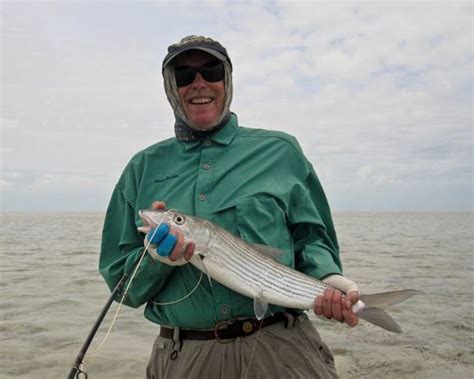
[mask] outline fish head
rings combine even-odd
[[[210,229],[206,225],[207,221],[205,220],[196,218],[173,209],[146,209],[139,211],[139,216],[143,223],[143,227],[139,227],[138,230],[142,232],[147,233],[158,225],[165,223],[169,225],[171,229],[180,230],[184,235],[186,243],[192,241],[196,247],[196,251],[205,252],[210,238]]]

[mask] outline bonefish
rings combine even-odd
[[[144,226],[140,231],[145,231],[160,223],[166,223],[184,233],[186,240],[195,242],[195,253],[189,262],[211,278],[225,286],[241,294],[254,299],[254,308],[256,317],[260,319],[264,317],[269,304],[296,309],[312,309],[316,297],[322,295],[329,286],[321,281],[297,271],[278,262],[277,257],[283,253],[279,250],[268,246],[249,243],[207,220],[192,216],[173,210],[148,209],[139,211],[139,215],[143,222]],[[359,318],[390,331],[399,333],[403,331],[400,326],[383,308],[397,304],[421,292],[410,289],[403,290],[372,294],[361,295],[359,300],[352,308]]]

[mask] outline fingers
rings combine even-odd
[[[187,261],[191,259],[195,250],[195,244],[191,242],[186,243],[184,235],[179,229],[171,228],[166,224],[161,224],[155,234],[155,237],[152,237],[154,231],[153,229],[149,230],[148,227],[140,227],[139,229],[147,230],[149,235],[152,239],[151,243],[158,245],[157,249],[157,253],[161,256],[170,258],[168,259],[174,262],[183,258]],[[162,201],[154,201],[151,206],[152,209],[162,210],[166,209],[166,204]]]
[[[318,296],[315,300],[314,307],[314,312],[316,315],[321,316],[323,312],[322,308],[323,298],[322,296]]]
[[[323,308],[323,315],[328,319],[332,318],[332,297],[334,290],[331,288],[327,288],[323,296],[323,304],[322,302]]]
[[[334,289],[329,287],[325,291],[323,295],[316,298],[314,306],[314,310],[317,315],[322,315],[328,318],[332,318],[336,315],[339,320],[342,314],[341,298],[342,296],[340,291]]]
[[[168,224],[162,224],[156,229],[154,229],[150,230],[149,234],[147,237],[150,242],[155,245],[157,245],[166,237],[169,232],[170,228]]]
[[[353,305],[354,305],[358,302],[359,298],[359,292],[355,291],[350,291],[345,297],[345,306],[347,309],[351,309]]]
[[[347,323],[350,326],[356,326],[358,322],[358,318],[352,311],[352,305],[357,303],[359,295],[358,292],[350,292],[347,296],[343,296],[340,291],[330,287],[327,288],[322,296],[318,296],[315,300],[314,307],[314,311],[316,315],[325,317],[329,319],[334,319],[338,321]]]
[[[174,234],[168,233],[164,239],[162,240],[158,246],[157,251],[158,255],[159,255],[163,257],[168,257],[172,251],[177,242],[177,238]]]
[[[341,322],[344,320],[343,317],[343,312],[342,293],[338,290],[333,290],[332,301],[332,311],[333,319],[334,317],[337,321]]]
[[[168,255],[170,260],[174,262],[182,258],[184,258],[187,262],[191,259],[194,253],[195,248],[195,244],[192,242],[186,243],[184,235],[181,230],[177,229],[171,228],[169,235],[175,238],[174,244],[172,248],[170,248]]]
[[[193,242],[189,242],[186,246],[185,248],[184,257],[186,261],[189,261],[192,257],[194,253],[195,249],[195,243]]]
[[[166,209],[166,205],[165,202],[160,201],[156,201],[152,203],[151,208],[154,209]]]
[[[353,327],[357,325],[358,323],[358,319],[357,315],[353,313],[352,308],[352,306],[356,304],[358,302],[359,298],[359,292],[357,291],[352,291],[347,294],[343,300],[344,304],[343,315],[344,320],[349,326]]]
[[[173,234],[176,236],[176,242],[173,249],[169,255],[169,259],[172,261],[175,261],[181,258],[183,254],[184,240],[184,236],[182,232],[173,228],[171,232]]]
[[[341,303],[342,296],[341,292],[335,289],[331,288],[327,288],[324,293],[323,297],[322,306],[322,313],[325,317],[329,319],[334,318],[339,321],[342,321],[342,301]]]
[[[358,323],[358,317],[350,310],[344,309],[342,313],[343,313],[343,319],[345,323],[352,327],[356,326]]]

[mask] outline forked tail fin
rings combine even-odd
[[[407,289],[408,290],[403,290],[380,293],[375,294],[361,295],[359,300],[364,303],[364,307],[356,313],[358,317],[380,327],[392,332],[398,333],[402,333],[402,327],[394,320],[390,314],[386,312],[383,308],[398,304],[422,292],[417,290]]]

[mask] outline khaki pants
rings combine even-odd
[[[251,336],[238,338],[233,342],[224,344],[215,340],[204,341],[184,340],[180,351],[174,360],[170,359],[173,349],[173,340],[160,337],[156,339],[147,369],[147,379],[221,379],[299,378],[303,379],[316,378],[338,378],[334,364],[334,359],[329,349],[322,341],[318,333],[307,316],[303,315],[299,317],[295,325],[286,327],[283,322],[276,323],[260,330]]]

